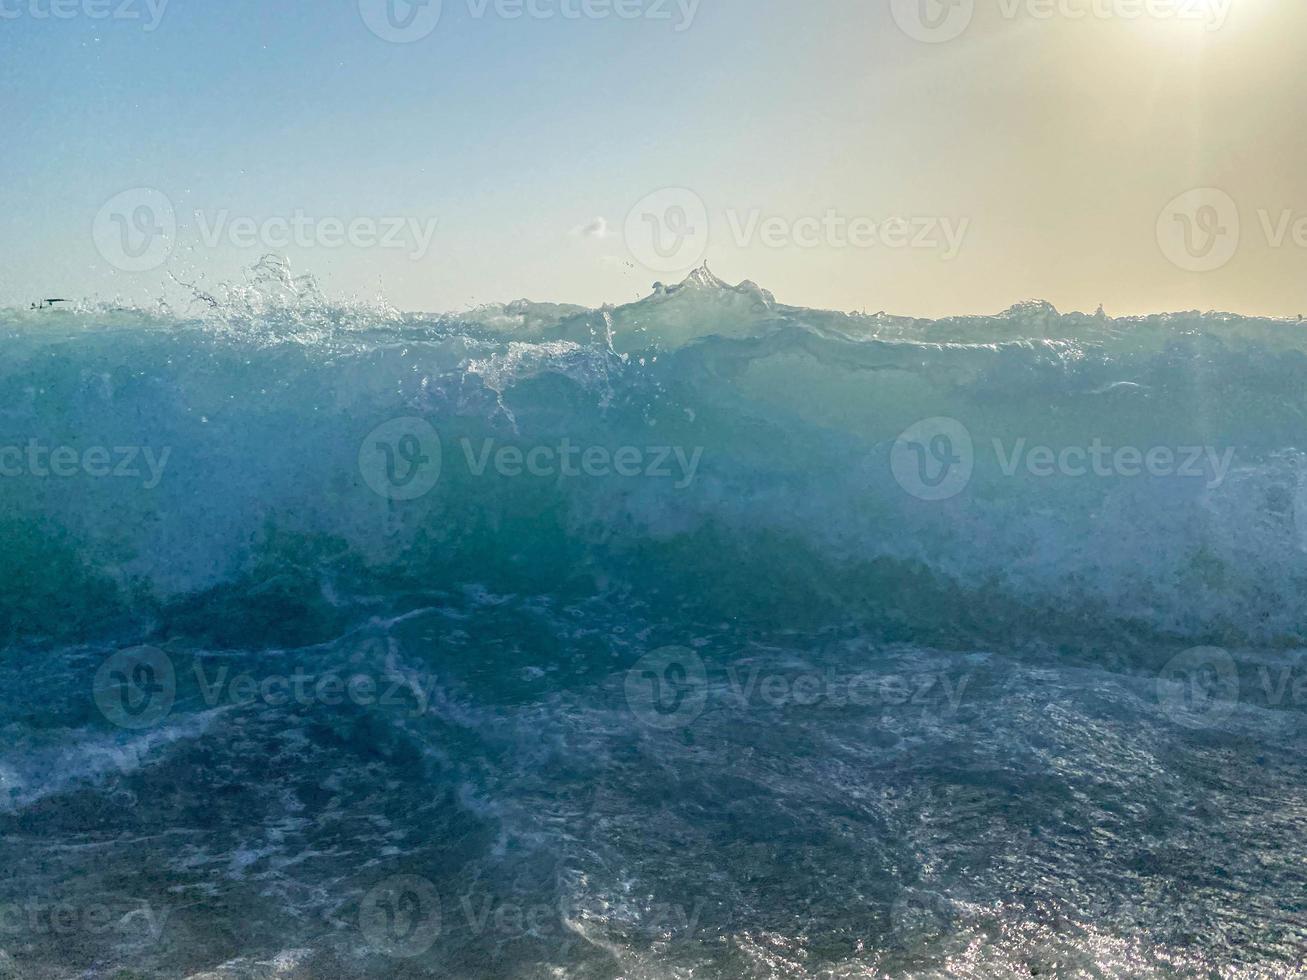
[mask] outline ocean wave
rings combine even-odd
[[[1025,303],[999,314],[932,321],[786,307],[754,283],[728,286],[705,269],[632,305],[596,310],[523,301],[439,316],[325,302],[314,283],[267,259],[240,284],[191,289],[192,300],[147,311],[96,306],[0,313],[6,357],[0,368],[0,505],[6,541],[0,635],[12,639],[141,626],[182,632],[206,609],[249,642],[311,642],[339,633],[353,599],[478,582],[501,592],[621,593],[748,620],[853,620],[933,640],[1138,634],[1196,641],[1291,643],[1301,639],[1307,516],[1303,429],[1307,333],[1296,323],[1209,313],[1116,319]],[[377,467],[403,468],[414,424],[438,440],[438,477],[419,495],[378,484]]]

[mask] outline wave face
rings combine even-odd
[[[1001,314],[932,321],[790,308],[753,283],[729,286],[703,270],[632,305],[598,310],[522,301],[439,317],[325,303],[311,282],[266,261],[243,284],[149,311],[103,307],[0,313],[0,861],[0,977],[553,977],[1284,976],[1304,967],[1301,917],[1307,597],[1307,327],[1208,312],[1115,320],[1027,302]]]
[[[521,302],[442,318],[331,308],[302,292],[227,296],[202,318],[103,310],[6,315],[0,382],[0,439],[13,475],[0,482],[10,547],[0,634],[19,638],[81,628],[106,612],[167,623],[217,589],[283,597],[306,626],[354,594],[480,581],[489,589],[612,593],[623,589],[717,615],[792,623],[851,617],[876,629],[942,641],[1127,631],[1199,642],[1279,642],[1302,637],[1307,490],[1303,459],[1307,330],[1296,324],[1209,314],[1115,320],[1027,304],[997,316],[935,321],[816,312],[783,306],[751,283],[729,288],[704,271],[633,306],[595,312]],[[417,496],[385,482],[408,476],[406,419],[428,422],[439,442],[418,487],[439,467],[437,480]],[[71,447],[65,477],[42,477],[56,447]],[[293,570],[294,596],[277,591]]]

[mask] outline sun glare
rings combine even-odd
[[[1129,4],[1140,11],[1137,20],[1139,24],[1151,29],[1154,34],[1170,36],[1190,42],[1197,40],[1216,41],[1238,29],[1241,23],[1247,19],[1250,9],[1256,5],[1245,0],[1139,0],[1138,4]]]

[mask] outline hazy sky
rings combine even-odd
[[[792,304],[925,315],[995,311],[1027,297],[1116,314],[1197,307],[1277,314],[1307,313],[1307,5],[1299,0],[975,0],[617,0],[289,0],[0,0],[0,304],[20,304],[48,295],[149,301],[169,275],[217,282],[277,251],[337,296],[384,297],[403,309],[446,309],[517,297],[591,304],[628,301],[704,259],[726,280],[753,279]]]

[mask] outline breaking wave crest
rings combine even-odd
[[[332,636],[360,609],[402,605],[407,594],[475,582],[492,591],[624,596],[710,617],[813,626],[840,620],[894,637],[962,644],[989,639],[1091,640],[1105,632],[1199,642],[1293,643],[1301,638],[1307,520],[1303,430],[1307,414],[1307,333],[1299,324],[1210,313],[1115,319],[1024,303],[998,315],[926,320],[786,307],[751,282],[732,287],[703,270],[634,304],[597,310],[523,301],[437,316],[327,303],[312,282],[267,259],[241,284],[193,291],[193,302],[146,311],[102,306],[0,314],[0,434],[4,536],[0,635],[11,640],[110,629],[230,629],[242,642],[314,642]],[[385,482],[420,464],[439,474],[413,495]]]

